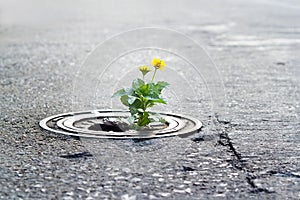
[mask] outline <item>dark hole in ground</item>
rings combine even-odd
[[[200,137],[198,138],[193,138],[192,141],[196,142],[200,142],[205,141],[204,138]]]
[[[61,155],[60,157],[68,159],[72,159],[83,158],[92,157],[93,155],[88,152],[81,152],[83,153],[69,154],[65,155]]]
[[[88,130],[99,131],[104,131],[111,132],[109,131],[116,132],[125,132],[129,130],[130,128],[127,124],[123,123],[120,123],[113,121],[106,120],[102,122],[104,123],[94,124],[92,126],[88,127]],[[152,131],[158,129],[159,129],[162,127],[158,128],[154,126],[155,127],[148,128],[150,127],[145,127],[147,128],[142,127],[139,129],[136,130]],[[169,126],[169,123],[166,122],[164,125],[165,127]],[[137,140],[135,140],[135,142],[144,141],[141,139]],[[158,135],[160,135],[160,133],[157,134]],[[165,133],[161,133],[162,134],[164,134]],[[143,139],[146,140],[148,139]]]
[[[183,166],[183,171],[187,172],[190,171],[195,171],[195,169],[191,167],[187,166]]]
[[[91,126],[88,128],[89,130],[98,131],[105,131],[110,132],[108,131],[119,132],[124,132],[124,130],[123,130],[114,122],[108,121],[104,121],[104,123],[99,124],[95,124]]]
[[[275,64],[284,66],[286,64],[283,62],[278,62]]]
[[[196,137],[195,137],[191,139],[192,141],[197,143],[205,141],[209,141],[214,140],[214,136],[208,135],[204,135]]]
[[[110,132],[108,131],[119,132],[123,132],[123,130],[121,129],[116,125],[99,124],[98,124],[95,124],[93,125],[88,128],[89,130],[98,131],[105,131]]]

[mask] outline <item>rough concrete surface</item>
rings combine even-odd
[[[30,1],[0,1],[0,192],[0,199],[186,199],[300,199],[300,125],[299,121],[300,105],[299,85],[300,81],[300,5],[298,1],[261,0],[247,1],[230,0],[226,1],[97,1]],[[48,133],[39,129],[38,122],[47,116],[72,111],[71,100],[72,84],[76,75],[76,71],[86,56],[99,43],[115,34],[134,28],[151,26],[174,29],[191,37],[204,47],[220,71],[223,80],[226,97],[224,101],[224,112],[217,113],[217,129],[207,129],[212,114],[206,111],[196,113],[194,108],[199,102],[188,99],[183,103],[186,113],[200,118],[205,125],[201,132],[191,137],[185,138],[176,137],[142,141],[124,140],[120,141],[110,140],[92,141]],[[209,100],[203,95],[203,106]]]

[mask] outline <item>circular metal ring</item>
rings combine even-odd
[[[128,111],[120,110],[93,110],[91,111],[75,112],[69,113],[65,113],[48,117],[40,121],[39,125],[44,129],[52,132],[67,135],[91,138],[119,139],[146,139],[164,137],[177,136],[184,137],[192,134],[200,130],[202,124],[199,120],[192,117],[187,116],[179,114],[168,113],[158,112],[151,112],[154,113],[158,113],[165,119],[167,123],[157,129],[149,130],[126,130],[119,132],[111,131],[95,130],[91,130],[90,127],[94,125],[99,125],[101,121],[107,118],[125,118],[131,115]]]

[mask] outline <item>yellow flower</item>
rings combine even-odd
[[[158,58],[153,58],[152,62],[150,63],[157,69],[164,70],[166,65],[164,61],[165,60],[162,60]]]
[[[146,66],[140,66],[139,69],[141,71],[144,77],[148,72],[152,71],[151,70],[150,67]]]

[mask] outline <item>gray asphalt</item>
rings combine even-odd
[[[300,105],[299,85],[300,81],[300,4],[296,1],[263,0],[259,1],[244,1],[230,0],[225,2],[213,0],[207,1],[130,1],[88,2],[80,1],[40,2],[31,0],[26,3],[10,1],[0,2],[0,118],[0,199],[300,199],[300,125],[299,121]],[[213,129],[209,129],[212,113],[207,109],[210,99],[204,91],[200,90],[201,98],[200,104],[191,97],[185,98],[180,107],[184,113],[201,119],[205,126],[199,134],[186,138],[175,137],[144,141],[86,140],[48,133],[39,128],[38,122],[47,116],[75,110],[72,101],[73,84],[76,79],[76,74],[87,55],[101,42],[118,33],[135,28],[152,26],[173,29],[191,37],[203,46],[219,69],[224,85],[225,94],[221,110],[217,114],[217,126]],[[105,108],[110,105],[104,101],[111,97],[100,93],[97,105],[81,102],[80,109]],[[185,91],[183,86],[177,89]]]

